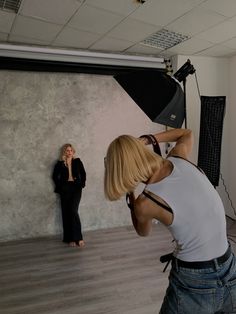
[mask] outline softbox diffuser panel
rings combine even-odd
[[[198,161],[198,166],[204,171],[208,178],[215,187],[219,185],[220,168],[221,150],[223,127],[223,122],[225,110],[225,106],[226,96],[217,96],[213,97],[207,96],[201,96],[201,107],[200,130],[199,138]]]
[[[124,73],[114,76],[116,80],[148,117],[154,122],[166,125],[175,128],[181,127],[185,117],[184,100],[184,93],[179,83],[168,75],[161,71],[143,70],[141,71],[136,71],[129,73]]]

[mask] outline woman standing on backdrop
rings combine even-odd
[[[173,253],[167,256],[173,262],[169,277],[169,285],[160,312],[162,314],[174,314],[178,313],[190,314],[236,313],[236,259],[227,240],[225,212],[222,202],[217,192],[203,172],[187,159],[192,149],[193,141],[192,131],[185,129],[176,129],[159,133],[155,135],[157,142],[177,142],[165,159],[145,147],[145,140],[140,140],[126,134],[115,139],[109,146],[105,160],[105,180],[104,185],[106,197],[110,200],[116,200],[128,193],[129,203],[133,225],[137,233],[141,236],[147,236],[152,229],[152,219],[157,219],[166,226],[171,233],[176,243],[176,248]],[[141,182],[145,184],[145,190],[136,198],[134,194],[135,189]]]
[[[71,144],[64,144],[62,148],[60,161],[58,160],[54,168],[52,177],[55,184],[55,193],[60,194],[63,228],[63,242],[68,243],[72,248],[77,246],[82,247],[85,245],[82,234],[81,227],[81,223],[78,211],[80,200],[81,200],[82,190],[85,186],[86,180],[86,173],[82,162],[79,158],[75,158],[75,150]]]

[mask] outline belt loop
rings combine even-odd
[[[177,257],[176,259],[174,256],[173,260],[175,267],[176,271],[179,272],[179,269]]]
[[[214,259],[213,261],[214,263],[215,271],[218,271],[219,267],[217,259]]]

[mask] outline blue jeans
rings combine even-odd
[[[226,313],[224,314],[236,313],[236,259],[233,253],[232,253],[228,260],[220,266],[216,264],[214,268],[200,269],[192,269],[179,267],[175,265],[173,260],[171,271],[169,277],[169,285],[159,314],[212,314],[216,313],[221,314]]]

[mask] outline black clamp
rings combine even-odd
[[[162,263],[166,263],[165,268],[164,266],[163,272],[165,272],[168,266],[173,259],[174,258],[173,253],[168,253],[170,254],[162,255],[160,258],[160,262]]]

